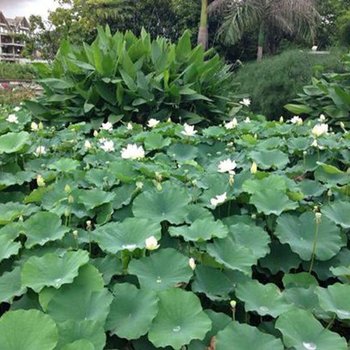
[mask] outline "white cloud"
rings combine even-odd
[[[49,10],[53,10],[58,7],[57,3],[53,0],[0,0],[0,9],[6,17],[12,18],[18,16],[24,16],[28,18],[31,14],[40,15],[47,19]]]

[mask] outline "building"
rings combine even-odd
[[[25,46],[25,43],[23,39],[23,35],[29,35],[30,29],[28,20],[24,17],[17,17],[13,19],[7,18],[4,15],[0,10],[0,61],[16,62],[20,60],[22,51]]]

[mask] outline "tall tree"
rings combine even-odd
[[[217,11],[226,13],[225,19],[220,29],[219,33],[227,44],[233,44],[240,40],[245,32],[254,28],[258,28],[257,59],[261,61],[263,54],[264,46],[267,37],[271,37],[274,32],[280,31],[286,34],[293,35],[299,35],[305,38],[307,37],[312,41],[315,35],[315,30],[320,16],[316,8],[314,0],[215,0],[209,6],[209,13]]]

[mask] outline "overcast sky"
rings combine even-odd
[[[24,16],[28,18],[32,14],[40,15],[47,19],[49,9],[50,10],[56,9],[57,5],[54,0],[0,0],[0,10],[4,13],[5,17],[11,18],[17,16]]]

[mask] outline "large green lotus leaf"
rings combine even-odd
[[[246,324],[241,324],[236,321],[232,322],[225,328],[217,334],[215,344],[215,350],[251,350],[255,349],[260,350],[283,350],[284,348],[282,342],[271,335],[263,333],[255,327],[250,326]]]
[[[102,291],[104,287],[104,281],[101,274],[96,267],[90,264],[84,264],[79,270],[79,275],[74,279],[73,283],[67,284],[62,285],[59,289],[52,287],[47,287],[42,290],[39,295],[39,300],[41,307],[45,312],[49,303],[54,296],[59,293],[70,293],[71,290],[75,290],[79,289],[81,293],[97,291]]]
[[[316,287],[316,293],[319,299],[320,304],[323,310],[330,312],[335,313],[339,319],[343,319],[348,320],[350,319],[350,301],[349,297],[350,289],[350,285],[345,284],[335,283],[337,284],[331,285],[326,288]]]
[[[19,310],[15,311],[9,311],[2,316],[0,320],[0,344],[1,350],[51,350],[55,349],[58,337],[56,324],[50,317],[37,310]]]
[[[330,205],[326,206],[321,210],[324,215],[337,224],[341,226],[346,229],[350,227],[350,202],[340,201],[336,201]]]
[[[17,152],[23,149],[23,147],[29,142],[30,136],[28,132],[22,131],[23,132],[15,133],[8,133],[4,135],[0,136],[0,154],[5,153],[9,154]]]
[[[0,278],[0,302],[4,302],[11,303],[14,297],[22,295],[26,292],[26,288],[22,286],[21,279],[21,271],[20,267],[16,267],[16,268],[9,272],[5,272]]]
[[[202,340],[211,328],[212,323],[209,317],[203,311],[199,299],[194,293],[184,291],[180,289],[173,288],[159,293],[159,311],[151,326],[148,337],[155,347],[163,347],[170,346],[174,349],[179,350],[184,345],[189,344],[192,340],[197,339]]]
[[[179,283],[187,283],[194,274],[189,265],[189,259],[174,249],[170,248],[165,249],[162,249],[148,257],[145,257],[138,260],[134,259],[130,262],[128,269],[129,273],[137,276],[142,288],[150,289],[156,291],[161,291],[175,286]]]
[[[76,320],[69,320],[61,323],[58,323],[57,328],[58,326],[59,341],[58,339],[57,349],[60,349],[67,344],[69,344],[81,340],[87,340],[93,344],[95,350],[103,350],[105,345],[106,335],[103,326],[98,322],[91,320],[82,320],[77,322]]]
[[[272,188],[267,188],[255,193],[250,197],[250,203],[256,207],[258,211],[263,213],[267,215],[274,214],[279,216],[282,212],[295,209],[299,206],[297,202],[291,201],[285,193],[277,191]]]
[[[233,236],[235,241],[239,244],[247,248],[251,247],[255,247],[252,250],[254,255],[257,259],[261,258],[267,255],[270,251],[269,244],[271,240],[268,234],[265,230],[258,226],[245,224],[243,223],[238,223],[230,226],[230,231]]]
[[[13,237],[13,235],[3,232],[2,231],[4,230],[0,230],[0,262],[3,260],[8,258],[14,255],[16,255],[21,247],[21,243],[20,242],[16,242],[13,240],[17,237]]]
[[[212,300],[229,300],[230,298],[229,293],[233,291],[234,287],[232,282],[226,274],[222,271],[212,267],[203,265],[198,265],[195,270],[195,276],[194,280],[192,284],[192,291],[199,293],[203,293]]]
[[[205,219],[200,219],[195,221],[189,226],[170,227],[169,232],[170,236],[182,236],[185,241],[202,241],[209,240],[215,237],[218,238],[223,238],[227,236],[228,232],[228,228],[219,220],[215,221],[206,217]]]
[[[283,341],[286,347],[298,350],[348,350],[346,340],[335,333],[324,328],[320,322],[315,319],[311,312],[299,309],[294,309],[282,314],[278,319],[276,323],[276,328],[283,334]]]
[[[315,314],[319,314],[324,313],[319,304],[319,301],[315,292],[315,286],[308,287],[310,288],[292,287],[284,290],[284,294],[285,298],[289,303],[294,304],[298,308],[308,310]]]
[[[150,237],[153,236],[159,240],[161,237],[161,228],[160,224],[145,218],[128,218],[121,222],[111,222],[94,230],[91,235],[92,239],[97,242],[101,249],[107,252],[114,254],[123,250],[134,250],[137,248],[145,248],[145,240]]]
[[[155,189],[143,192],[134,200],[132,210],[135,217],[147,218],[157,222],[161,222],[166,220],[174,224],[179,224],[183,222],[186,215],[186,208],[191,199],[187,192],[180,186],[169,184],[164,184],[162,190],[158,191]]]
[[[269,269],[273,274],[277,274],[280,271],[287,273],[292,269],[297,269],[301,262],[299,256],[295,253],[291,251],[289,245],[285,244],[280,244],[278,240],[273,240],[270,245],[270,253],[266,256],[259,260],[259,264],[263,267]]]
[[[12,202],[8,202],[4,204],[0,202],[0,225],[5,225],[9,223],[22,216],[26,216],[29,215],[35,211],[35,207],[29,205],[25,205],[18,203]]]
[[[275,233],[279,239],[281,243],[285,243],[289,244],[292,250],[299,255],[302,259],[307,261],[311,259],[313,250],[316,230],[315,214],[311,212],[307,212],[298,217],[288,214],[284,214],[277,219],[277,225]],[[340,230],[334,223],[325,217],[323,216],[318,228],[317,240],[315,254],[316,258],[323,261],[328,260],[335,256],[345,244],[342,238]]]
[[[79,161],[69,158],[62,158],[57,161],[54,162],[47,167],[50,169],[57,170],[57,171],[65,173],[76,171],[79,169],[80,163]]]
[[[243,185],[243,190],[249,193],[249,194],[253,194],[265,189],[272,189],[276,191],[285,193],[287,190],[287,178],[283,176],[273,174],[260,180],[261,179],[250,179],[245,181]]]
[[[97,259],[92,259],[91,262],[99,271],[102,275],[105,285],[108,285],[114,275],[121,275],[123,274],[123,270],[122,263],[118,257],[114,255],[106,255],[105,257],[95,258]]]
[[[304,272],[299,272],[301,273],[285,274],[282,279],[283,283],[283,284],[285,288],[294,287],[308,288],[311,286],[318,286],[318,282],[316,278],[308,273]]]
[[[112,202],[115,196],[115,194],[110,192],[106,192],[96,188],[95,189],[87,190],[80,190],[79,193],[78,197],[77,202],[84,205],[87,210],[90,210],[102,205],[108,203]]]
[[[75,288],[71,288],[62,292],[56,293],[48,304],[47,313],[57,322],[63,322],[67,320],[74,320],[78,322],[84,320],[90,320],[98,322],[102,325],[105,321],[109,312],[111,303],[113,298],[109,291],[105,289],[101,291],[93,292],[89,291],[83,292],[76,285]]]
[[[245,303],[245,309],[248,311],[254,311],[263,316],[269,315],[275,318],[281,314],[291,309],[291,305],[286,301],[282,293],[276,285],[271,283],[264,285],[255,280],[252,280],[238,285],[235,291],[236,295],[239,299]]]
[[[52,253],[48,253],[41,257],[34,256],[28,259],[24,264],[22,270],[22,285],[31,288],[38,293],[45,287],[53,287],[58,288],[64,284],[72,283],[74,278],[78,275],[78,269],[89,261],[89,256],[87,251],[78,250],[80,251],[67,252],[62,256]]]
[[[27,240],[25,243],[26,248],[30,248],[37,244],[39,245],[43,245],[48,242],[57,240],[62,239],[67,231],[69,230],[68,227],[64,227],[59,216],[53,213],[47,212],[38,212],[25,221],[23,225],[24,234],[27,236]]]
[[[218,262],[224,265],[228,268],[232,270],[237,270],[243,272],[244,274],[251,275],[251,267],[257,263],[258,258],[256,253],[254,252],[255,246],[259,248],[264,245],[263,241],[265,240],[265,236],[257,237],[253,245],[248,247],[241,244],[236,241],[235,235],[230,231],[229,234],[226,238],[222,239],[214,239],[214,242],[207,245],[207,250],[208,254],[214,258]]]
[[[272,168],[283,169],[288,164],[289,160],[288,156],[284,153],[277,149],[273,149],[275,150],[268,150],[254,151],[250,153],[250,157],[254,160],[261,169],[268,169],[274,167]]]
[[[125,338],[129,340],[138,338],[146,334],[150,328],[152,321],[156,316],[158,312],[158,299],[156,293],[150,290],[144,289],[139,290],[133,284],[122,283],[124,284],[116,284],[113,289],[114,299],[111,305],[110,311],[105,328],[121,338]]]
[[[61,349],[62,350],[96,350],[93,344],[87,340],[81,339],[83,340],[78,340],[70,344],[68,344]]]

